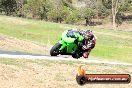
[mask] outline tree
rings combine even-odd
[[[89,25],[90,26],[91,25],[91,21],[95,14],[94,10],[93,9],[84,7],[85,8],[81,8],[80,11],[80,17],[84,19],[85,19],[86,23],[85,25],[88,26]]]
[[[115,21],[117,25],[117,27],[122,24],[124,15],[122,12],[118,12],[116,15],[116,20]]]
[[[69,4],[65,3],[68,2],[65,0],[54,0],[56,1],[52,2],[52,7],[48,13],[48,16],[49,20],[55,21],[56,22],[60,22],[60,23],[65,20],[66,20],[66,19],[68,15],[68,13],[69,15],[71,10],[72,10],[70,6],[69,8]],[[67,2],[65,2],[65,1],[66,1]]]
[[[38,15],[40,3],[40,0],[28,0],[27,3],[27,10],[30,10],[28,11],[32,14],[32,18],[35,19]]]
[[[116,20],[117,14],[119,11],[120,13],[125,2],[125,0],[102,0],[103,5],[107,7],[109,9],[111,9],[112,15],[112,21],[113,29],[116,29]]]
[[[78,15],[79,17],[79,11],[77,10],[71,10],[73,11],[69,11],[69,13],[66,18],[65,22],[69,24],[73,24],[77,22],[79,19]]]
[[[102,0],[80,0],[85,2],[84,8],[88,8],[92,10],[92,12],[94,12],[94,18],[98,19],[97,20],[97,21],[96,25],[98,23],[99,25],[100,21],[99,19],[102,17],[104,17],[108,16],[109,12],[108,14],[108,10],[105,9],[107,8],[102,5]],[[87,18],[86,23],[87,26],[87,23],[90,23],[90,21],[89,22]],[[92,17],[93,17],[92,15],[90,18]],[[90,20],[92,19],[88,19]],[[81,8],[82,8],[82,7],[81,6]]]
[[[66,20],[67,16],[71,13],[69,13],[69,9],[67,7],[63,6],[59,8],[55,8],[55,7],[51,9],[48,13],[48,19],[58,23],[59,21],[60,23],[65,20]]]
[[[41,21],[43,19],[47,20],[48,18],[48,12],[51,10],[52,4],[50,1],[51,0],[41,0],[40,3],[39,10],[39,14]]]
[[[1,3],[2,5],[2,0],[0,0],[0,13],[2,13],[2,8]]]
[[[24,17],[25,16],[24,11],[24,5],[27,4],[27,0],[16,0],[17,6],[17,16],[22,17]]]
[[[132,11],[132,0],[125,0],[125,2],[123,6],[122,7],[123,12],[131,13]]]
[[[14,13],[15,11],[16,13],[17,5],[17,4],[15,0],[0,0],[0,5],[2,13],[3,12],[7,15],[13,15]]]

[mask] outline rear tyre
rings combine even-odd
[[[50,55],[53,56],[57,56],[59,54],[59,50],[61,46],[61,44],[60,43],[56,43],[52,48],[50,51]]]

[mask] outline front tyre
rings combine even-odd
[[[61,44],[60,43],[56,43],[52,48],[50,51],[50,55],[53,56],[57,56],[59,54],[59,50],[61,46]]]

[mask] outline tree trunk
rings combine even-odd
[[[97,0],[96,8],[97,10],[97,22],[99,22],[99,0]]]
[[[116,22],[115,21],[116,17],[115,10],[116,8],[114,6],[114,0],[112,0],[112,21],[113,29],[116,29]]]
[[[56,20],[57,24],[59,22],[59,18],[57,18]]]
[[[32,19],[35,19],[35,13],[33,11],[32,15]]]
[[[115,23],[116,19],[116,15],[114,13],[112,16],[113,19],[112,20],[113,29],[116,29],[116,21]]]
[[[88,18],[84,18],[86,19],[86,24],[84,25],[88,26],[89,22],[88,23]]]

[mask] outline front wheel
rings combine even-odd
[[[61,46],[61,44],[60,43],[56,43],[52,48],[50,51],[50,55],[53,56],[57,56],[59,54],[59,50]]]

